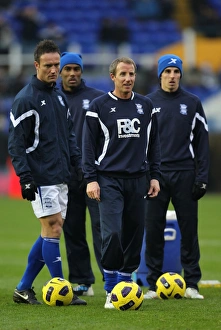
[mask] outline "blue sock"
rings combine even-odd
[[[106,293],[110,293],[114,287],[117,283],[117,275],[118,275],[117,271],[109,271],[104,269],[103,272],[104,270],[104,282],[105,280],[104,289],[108,292]]]
[[[57,277],[59,277],[63,278],[62,266],[61,259],[59,244],[59,238],[50,238],[45,237],[43,238],[42,253],[43,257],[46,265],[47,266],[52,278]]]
[[[40,235],[32,247],[29,254],[28,259],[28,263],[24,274],[20,282],[17,286],[17,289],[20,290],[30,289],[34,280],[45,264],[42,255],[42,247],[43,239]]]
[[[133,274],[129,273],[118,272],[118,283],[122,281],[130,281],[130,282],[132,281],[132,277],[130,276]]]

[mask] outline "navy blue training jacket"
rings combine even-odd
[[[136,93],[132,93],[131,99],[119,99],[110,92],[97,98],[92,101],[86,115],[83,131],[82,160],[83,171],[88,182],[97,181],[97,171],[105,173],[114,177],[137,177],[143,175],[149,170],[151,177],[159,180],[160,174],[159,170],[160,160],[160,154],[159,139],[156,116],[152,113],[153,107],[152,102],[145,97]]]
[[[70,162],[78,168],[81,168],[81,154],[80,150],[77,146],[76,139],[73,128],[73,124],[64,94],[55,86],[51,87],[41,81],[34,74],[30,83],[23,88],[15,97],[10,114],[10,122],[8,146],[13,165],[18,176],[25,173],[30,174],[33,178],[37,185],[50,185],[64,183],[68,183],[70,178]]]
[[[71,92],[65,91],[62,87],[62,90],[66,97],[68,102],[69,108],[73,121],[74,129],[77,141],[77,145],[81,148],[82,148],[82,130],[86,112],[89,108],[89,105],[93,99],[106,93],[102,91],[91,87],[86,86],[84,80],[81,80],[81,84],[77,87]]]
[[[208,127],[206,118],[200,99],[195,95],[186,91],[180,87],[177,91],[172,93],[166,92],[160,89],[147,95],[153,103],[158,121],[161,149],[161,171],[191,170],[196,168],[196,181],[208,183],[209,159]]]
[[[60,88],[61,88],[67,99],[71,116],[73,120],[74,131],[76,136],[77,144],[80,149],[82,149],[82,135],[83,125],[85,117],[86,111],[87,111],[92,100],[99,96],[104,94],[105,92],[102,91],[91,87],[86,86],[84,81],[82,78],[81,83],[81,84],[70,92],[63,89],[62,84],[61,84]],[[78,180],[77,179],[77,174],[74,167],[72,167],[71,170],[72,179]]]

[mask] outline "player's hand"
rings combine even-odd
[[[22,183],[21,186],[21,191],[23,199],[27,199],[29,201],[34,201],[36,199],[35,194],[36,193],[38,193],[37,188],[37,187],[34,181],[29,181],[31,182]]]
[[[195,182],[193,186],[192,193],[192,199],[195,201],[199,200],[201,198],[205,195],[207,188],[207,184],[205,183],[199,182]]]
[[[98,201],[100,201],[100,187],[98,183],[99,182],[94,181],[89,183],[88,182],[86,192],[89,198],[94,199]]]
[[[157,196],[160,190],[160,188],[159,181],[155,179],[151,179],[150,182],[150,187],[148,191],[147,198],[152,198]]]

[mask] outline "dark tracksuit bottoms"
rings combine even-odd
[[[146,249],[152,257],[151,259],[146,253],[146,263],[148,270],[147,280],[150,286],[149,289],[155,291],[155,284],[158,278],[162,273],[164,241],[164,229],[166,225],[166,213],[171,199],[171,201],[175,210],[181,234],[181,262],[184,272],[184,277],[187,287],[197,288],[197,284],[201,277],[201,272],[199,264],[200,255],[198,239],[197,237],[198,219],[197,213],[198,209],[198,203],[192,200],[192,189],[195,178],[195,170],[189,170],[187,171],[162,171],[162,175],[160,185],[161,190],[156,198],[147,201],[148,214],[145,225],[146,231]]]
[[[147,192],[147,184],[146,175],[138,178],[129,178],[125,179],[109,177],[104,175],[98,174],[98,180],[101,191],[101,201],[99,204],[101,223],[102,243],[102,265],[105,270],[116,270],[127,273],[131,273],[138,268],[140,261],[140,254],[142,243],[144,229],[145,209],[146,200],[144,197]]]
[[[91,199],[86,195],[85,191],[79,192],[79,183],[76,181],[72,181],[72,185],[69,186],[68,203],[67,213],[63,228],[65,238],[67,253],[67,257],[69,268],[69,281],[72,283],[76,283],[90,285],[96,282],[91,266],[90,257],[90,253],[86,237],[86,230],[85,215],[88,207],[91,220],[93,243],[94,250],[97,263],[102,274],[104,273],[101,264],[101,253],[100,249],[101,245],[100,224],[100,218],[98,205],[97,201]],[[75,222],[75,216],[79,220]],[[73,232],[74,234],[74,241],[73,238]]]

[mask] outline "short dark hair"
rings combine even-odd
[[[119,57],[121,58],[117,58],[110,64],[109,69],[109,73],[113,73],[111,74],[116,75],[116,73],[117,65],[122,62],[128,64],[132,64],[134,66],[135,72],[137,71],[137,67],[135,63],[131,58],[127,57]]]
[[[40,41],[37,45],[34,52],[34,60],[39,63],[40,62],[40,58],[43,54],[48,53],[59,53],[60,56],[61,54],[59,47],[55,44],[55,42],[54,41],[45,39],[45,40]]]

